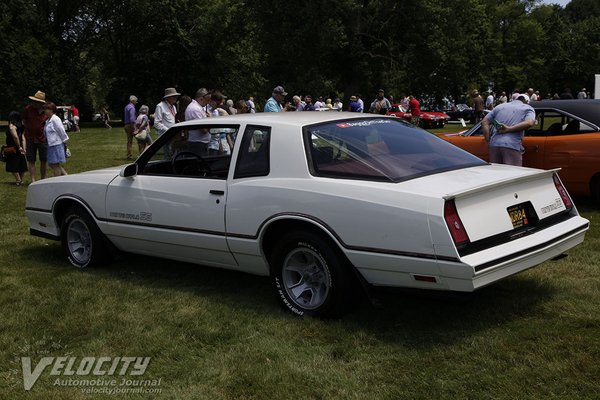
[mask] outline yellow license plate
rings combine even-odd
[[[523,205],[513,206],[508,208],[507,210],[512,223],[514,229],[522,228],[529,225],[529,221],[528,216],[525,209]]]

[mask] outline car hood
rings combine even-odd
[[[421,114],[421,116],[426,115],[433,117],[442,118],[447,118],[448,116],[448,115],[442,112],[428,111],[422,111]]]
[[[82,172],[78,174],[74,174],[76,175],[80,175],[87,176],[91,175],[102,176],[112,176],[113,178],[119,174],[120,172],[126,165],[120,165],[120,166],[104,168],[104,169],[95,170]]]
[[[39,180],[30,184],[29,187],[34,187],[40,185],[54,185],[60,183],[73,183],[82,182],[100,184],[108,184],[117,176],[118,176],[124,165],[120,166],[102,169],[89,171],[57,177],[53,177],[49,179]]]

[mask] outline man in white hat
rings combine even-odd
[[[44,112],[43,107],[46,102],[46,96],[44,92],[38,91],[33,96],[29,96],[30,104],[25,107],[22,116],[22,120],[24,127],[24,134],[26,141],[26,157],[32,182],[36,181],[36,174],[35,165],[37,156],[39,153],[40,165],[40,179],[46,178],[47,160],[47,145],[44,133],[44,129],[47,118]]]
[[[154,126],[159,137],[167,131],[171,127],[177,123],[176,117],[177,111],[175,105],[179,96],[182,95],[174,88],[166,88],[163,99],[155,108],[154,121]],[[170,144],[166,143],[163,148],[165,159],[171,159],[171,151]]]
[[[489,158],[491,163],[499,163],[520,166],[522,166],[522,140],[525,131],[535,124],[535,110],[528,104],[530,100],[528,94],[519,94],[514,101],[498,105],[483,118],[481,125],[485,139],[489,144]]]

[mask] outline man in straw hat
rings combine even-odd
[[[165,88],[163,99],[155,108],[154,121],[154,126],[156,129],[159,137],[177,122],[176,117],[177,111],[175,105],[179,96],[182,95],[174,88]],[[171,151],[170,144],[166,143],[163,148],[165,159],[171,159]]]
[[[46,178],[47,158],[47,145],[44,133],[44,128],[47,117],[44,112],[43,106],[46,102],[46,97],[45,93],[41,91],[37,91],[33,96],[29,96],[30,103],[23,110],[22,117],[25,130],[24,133],[26,141],[26,156],[28,164],[28,168],[30,173],[32,182],[36,181],[36,174],[35,165],[37,156],[39,153],[40,165],[40,179]]]

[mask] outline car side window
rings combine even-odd
[[[250,125],[246,127],[240,146],[234,177],[233,179],[260,176],[267,176],[270,171],[270,139],[271,127]]]
[[[536,126],[530,130],[533,134],[529,134],[536,137],[535,132],[539,132],[541,135],[548,136],[570,135],[596,131],[595,129],[584,122],[576,119],[571,116],[555,110],[547,110],[538,112],[536,119]]]
[[[144,151],[137,162],[140,167],[138,174],[143,175],[168,176],[194,178],[217,179],[227,179],[231,161],[231,153],[239,126],[211,124],[199,126],[177,127],[172,128],[157,139],[155,143]],[[211,141],[208,144],[194,140],[198,138]]]

